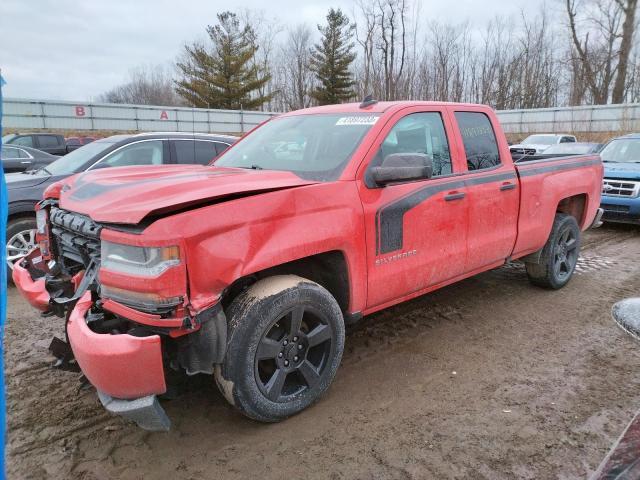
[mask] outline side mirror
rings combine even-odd
[[[394,153],[385,157],[381,166],[372,168],[372,176],[377,185],[385,185],[389,183],[425,179],[431,178],[433,171],[433,162],[430,155],[419,153]]]

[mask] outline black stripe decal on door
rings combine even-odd
[[[383,254],[402,249],[403,245],[403,220],[405,213],[435,195],[443,191],[470,186],[517,178],[515,172],[509,172],[472,178],[464,180],[460,179],[440,184],[426,186],[412,192],[407,195],[380,208],[376,213],[376,255]]]

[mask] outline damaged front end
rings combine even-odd
[[[107,225],[94,222],[90,217],[61,209],[56,200],[45,200],[38,207],[38,226],[39,247],[15,265],[13,279],[25,298],[46,316],[53,315],[65,318],[66,342],[56,338],[51,346],[61,366],[73,366],[75,360],[85,376],[98,391],[100,399],[106,409],[130,419],[149,430],[168,430],[170,423],[156,397],[167,392],[167,374],[175,372],[211,374],[224,357],[226,342],[226,318],[219,304],[195,313],[189,305],[186,267],[179,246],[141,246],[139,238],[132,244],[113,241],[120,235]]]

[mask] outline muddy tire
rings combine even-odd
[[[35,217],[20,217],[7,222],[6,239],[6,258],[7,278],[8,282],[12,282],[11,275],[14,263],[28,252],[35,244],[35,232],[37,227]]]
[[[341,360],[344,347],[344,323],[342,313],[334,297],[325,289],[316,283],[294,275],[281,275],[260,280],[235,298],[227,311],[229,331],[226,356],[223,364],[215,369],[216,383],[227,400],[245,415],[256,420],[266,422],[277,422],[302,411],[318,400],[331,384]]]
[[[543,248],[539,263],[525,263],[527,275],[531,283],[537,286],[550,289],[560,289],[568,283],[574,272],[580,251],[581,231],[574,217],[563,213],[557,213],[554,222],[548,241]]]

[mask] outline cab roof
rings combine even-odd
[[[312,107],[283,114],[282,116],[287,116],[309,114],[353,113],[381,113],[402,108],[417,106],[448,106],[471,107],[477,107],[481,106],[487,108],[483,105],[464,103],[446,102],[432,101],[381,101],[362,107],[360,103],[349,103]]]

